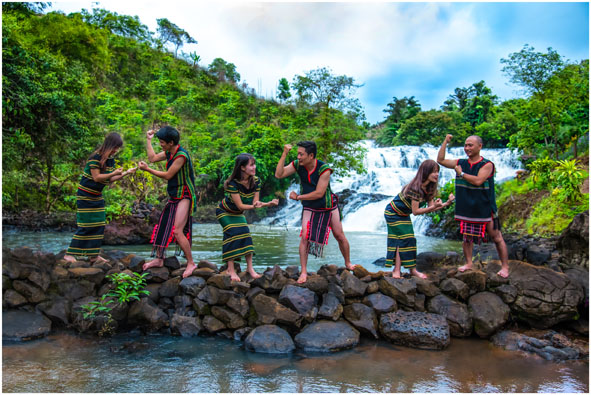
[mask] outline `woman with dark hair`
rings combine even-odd
[[[426,279],[426,275],[416,270],[416,241],[410,215],[420,215],[439,210],[452,204],[454,197],[451,193],[448,200],[445,204],[439,199],[434,199],[437,193],[437,186],[439,175],[439,165],[433,160],[425,160],[421,164],[416,175],[387,206],[384,213],[388,229],[387,248],[386,267],[394,266],[392,277],[401,278],[401,265],[410,270],[412,275]],[[426,203],[427,207],[420,207]]]
[[[128,174],[136,172],[136,167],[125,171],[120,168],[115,170],[115,161],[113,157],[123,145],[123,141],[120,135],[116,133],[109,133],[103,143],[88,159],[77,190],[77,230],[64,257],[65,261],[75,262],[77,257],[86,256],[93,262],[104,262],[105,260],[99,256],[100,247],[104,236],[105,220],[105,204],[102,194],[102,190],[108,183],[119,180]]]
[[[224,183],[224,188],[226,195],[216,210],[216,216],[223,230],[222,260],[228,263],[227,271],[233,281],[241,281],[234,268],[234,261],[244,256],[247,263],[247,272],[253,279],[261,276],[254,271],[252,264],[252,257],[254,253],[254,249],[248,226],[243,211],[251,209],[278,205],[277,198],[265,203],[258,200],[261,187],[260,179],[256,175],[256,160],[251,154],[243,153],[236,157],[234,168],[230,176]]]

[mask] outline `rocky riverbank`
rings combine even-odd
[[[556,360],[588,358],[588,347],[575,334],[588,336],[588,288],[578,272],[572,275],[514,260],[510,262],[510,279],[502,279],[495,274],[500,264],[493,260],[482,265],[481,269],[459,274],[457,268],[461,256],[449,254],[440,259],[421,259],[422,268],[429,276],[429,280],[411,278],[393,279],[382,272],[371,273],[360,267],[352,273],[341,267],[326,265],[310,274],[305,285],[296,284],[299,266],[269,267],[261,278],[252,280],[244,271],[240,273],[241,282],[231,282],[224,268],[202,260],[191,276],[182,280],[183,268],[175,257],[167,258],[164,267],[147,270],[147,297],[114,307],[112,314],[111,331],[126,331],[140,329],[145,332],[160,332],[184,336],[220,336],[244,342],[246,349],[266,353],[283,353],[295,350],[330,352],[356,347],[361,337],[373,339],[381,338],[398,345],[429,349],[446,349],[453,337],[477,336],[507,348],[535,353],[544,358]],[[97,300],[114,286],[104,276],[115,273],[141,273],[144,259],[115,250],[104,256],[109,262],[91,265],[84,260],[70,264],[54,254],[34,253],[27,248],[3,249],[3,339],[29,339],[45,335],[54,329],[64,327],[92,333],[104,332],[105,318],[83,319],[81,306]],[[526,328],[538,328],[538,337],[522,331]]]

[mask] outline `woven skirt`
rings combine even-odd
[[[413,227],[410,216],[401,216],[392,211],[389,203],[384,213],[388,231],[387,246],[386,267],[391,267],[395,265],[396,251],[399,253],[402,267],[411,268],[416,266],[416,240]]]
[[[243,256],[250,254],[254,254],[254,248],[252,240],[245,216],[242,214],[232,214],[218,207],[216,210],[216,216],[222,228],[223,232],[222,261],[234,260],[238,260]]]
[[[96,197],[77,196],[77,225],[78,229],[73,237],[67,252],[68,255],[79,256],[87,256],[91,258],[98,256],[104,236],[104,231],[106,222],[105,211],[105,203],[102,196]]]

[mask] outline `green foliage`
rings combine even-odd
[[[105,295],[116,298],[119,304],[123,304],[132,300],[139,300],[141,295],[149,295],[149,291],[144,290],[145,286],[147,285],[145,277],[149,276],[149,273],[136,274],[130,275],[123,272],[110,274],[106,277],[114,284],[114,288]]]
[[[581,195],[578,200],[568,203],[566,203],[557,197],[557,192],[541,200],[525,223],[528,234],[540,236],[551,236],[559,234],[570,224],[575,215],[588,209],[588,194]]]
[[[157,31],[159,34],[159,39],[163,45],[170,43],[174,46],[175,50],[174,49],[175,58],[177,55],[178,49],[186,43],[189,44],[196,44],[197,42],[194,38],[190,36],[187,32],[179,27],[175,24],[170,21],[166,18],[156,19],[158,26]]]
[[[282,101],[284,101],[288,100],[291,96],[289,84],[288,80],[286,78],[282,78],[279,80],[278,87],[277,98]]]
[[[566,202],[574,202],[579,200],[582,194],[580,190],[582,182],[588,175],[577,165],[577,160],[573,159],[574,160],[558,160],[554,175],[555,184],[559,189],[559,200]]]
[[[535,186],[536,186],[540,189],[545,189],[549,187],[552,183],[552,173],[555,168],[557,164],[554,160],[547,158],[540,158],[527,165],[528,168],[531,172],[531,177]]]

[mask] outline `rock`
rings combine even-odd
[[[368,306],[372,308],[379,314],[388,313],[397,310],[397,305],[394,299],[379,292],[366,296],[363,300],[363,303]]]
[[[256,313],[256,317],[255,321],[256,325],[273,324],[277,323],[290,325],[297,328],[301,325],[302,317],[301,315],[282,305],[279,302],[272,298],[263,294],[260,294],[252,299],[251,303],[255,313]],[[253,322],[249,324],[253,327]]]
[[[526,251],[525,261],[536,266],[540,266],[547,262],[551,256],[551,252],[543,246],[537,245],[529,245]]]
[[[202,301],[197,298],[194,298],[192,302],[192,306],[195,312],[199,315],[211,315],[211,311],[210,307],[206,302]]]
[[[161,286],[161,284],[157,283],[149,283],[145,288],[145,290],[149,292],[148,296],[153,302],[157,303],[159,299],[160,295],[159,294],[159,290]]]
[[[244,295],[249,291],[251,287],[249,283],[244,282],[240,281],[241,282],[233,282],[232,285],[232,289],[233,291]]]
[[[468,306],[474,323],[474,332],[483,339],[492,335],[505,325],[509,318],[510,312],[510,308],[504,303],[500,297],[490,292],[481,292],[470,297]]]
[[[395,299],[397,302],[410,307],[414,307],[416,291],[416,284],[413,280],[399,279],[395,279],[391,277],[384,277],[378,281],[380,292]]]
[[[514,351],[518,350],[536,354],[547,360],[556,361],[561,361],[580,358],[582,355],[570,342],[564,343],[553,343],[551,339],[541,339],[532,337],[519,333],[506,330],[497,333],[491,338],[491,342],[496,346],[509,350]]]
[[[245,340],[245,349],[249,351],[272,354],[279,354],[290,353],[295,349],[295,345],[290,335],[283,329],[275,325],[263,325],[257,327],[249,333]]]
[[[299,270],[299,266],[292,265],[285,267],[285,271],[288,278],[294,279],[298,280],[296,279],[298,278],[300,273]]]
[[[517,295],[517,289],[511,285],[507,284],[504,284],[497,287],[492,290],[502,299],[504,303],[509,304],[513,303],[516,299]]]
[[[589,269],[589,212],[588,210],[582,213],[577,214],[567,228],[561,234],[557,241],[556,247],[561,255],[561,260],[571,266],[580,266]]]
[[[145,327],[151,330],[158,330],[168,325],[169,324],[167,315],[163,311],[159,309],[151,299],[147,298],[142,298],[138,301],[135,301],[131,303],[128,315],[128,322],[133,325],[137,325]]]
[[[251,282],[251,286],[259,287],[270,293],[276,293],[280,292],[287,283],[288,279],[283,273],[282,269],[277,265],[273,266],[275,267],[269,269],[260,277],[256,279]]]
[[[197,298],[211,305],[222,304],[220,297],[220,290],[216,287],[207,285],[203,288],[198,295]]]
[[[362,333],[372,336],[376,339],[379,337],[377,331],[378,321],[375,313],[372,308],[360,303],[353,303],[353,304],[345,306],[343,312],[344,318]]]
[[[322,295],[327,292],[328,288],[328,282],[325,277],[317,275],[309,275],[306,282],[303,285],[310,290],[314,292],[318,295]]]
[[[317,305],[318,299],[316,293],[306,288],[290,285],[286,285],[281,292],[278,299],[280,303],[292,309],[302,315],[305,315]]]
[[[162,297],[167,297],[172,298],[178,294],[179,292],[179,285],[181,281],[181,278],[177,277],[176,278],[172,278],[164,282],[159,289],[159,295]]]
[[[468,300],[470,294],[470,290],[467,284],[455,278],[449,278],[444,280],[440,284],[440,290],[444,293],[458,299],[464,300]]]
[[[57,283],[58,289],[61,295],[71,300],[76,300],[86,296],[94,295],[95,284],[89,281],[83,280],[76,280],[72,279]]]
[[[2,269],[2,273],[7,276],[12,280],[20,278],[21,272],[20,263],[14,259],[10,259],[10,255],[13,254],[7,251],[8,250],[3,250]]]
[[[190,311],[192,308],[192,300],[193,300],[190,296],[186,295],[176,295],[178,296],[174,296],[174,307],[177,314],[184,315],[188,315],[186,316],[192,315]]]
[[[138,256],[132,255],[129,260],[129,263],[125,265],[128,269],[136,273],[142,273],[143,271],[143,266],[146,262],[144,258]]]
[[[2,311],[2,332],[3,340],[21,341],[34,339],[46,336],[51,330],[51,321],[47,318],[40,314],[22,311]]]
[[[56,266],[52,271],[50,277],[51,281],[58,282],[68,278],[69,274],[68,270],[60,266]]]
[[[366,292],[367,294],[371,294],[375,293],[379,291],[379,285],[377,281],[372,281],[368,283],[368,286]]]
[[[478,292],[484,291],[486,288],[487,275],[483,271],[477,270],[471,270],[463,272],[458,272],[455,276],[456,279],[461,281],[466,284],[469,288],[471,290]]]
[[[451,336],[458,337],[465,337],[470,336],[472,332],[473,322],[467,306],[444,295],[440,294],[430,299],[427,304],[427,310],[431,313],[437,314],[445,317],[448,323]]]
[[[181,280],[179,284],[180,289],[186,294],[191,296],[196,297],[199,293],[206,285],[206,281],[201,277],[194,276],[190,276]]]
[[[433,297],[441,293],[441,292],[437,286],[431,281],[427,279],[424,279],[418,277],[414,278],[415,284],[416,282],[417,291],[424,295],[428,297]]]
[[[218,306],[212,306],[211,309],[212,315],[221,321],[225,324],[227,328],[232,329],[237,329],[246,326],[246,321],[239,315],[233,312],[226,308]]]
[[[226,303],[227,306],[233,311],[239,315],[243,318],[245,318],[249,311],[249,304],[245,297],[235,294],[230,297]]]
[[[11,289],[7,289],[3,296],[3,306],[10,308],[14,308],[19,307],[28,303],[27,299],[19,293]]]
[[[350,325],[344,321],[336,321],[338,322],[320,320],[313,323],[305,327],[300,333],[295,336],[295,343],[297,347],[307,352],[331,352],[338,351],[355,347],[359,341],[359,332]]]
[[[372,264],[376,266],[385,267],[386,262],[386,258],[384,257],[380,258],[379,258],[372,262]]]
[[[417,270],[421,272],[432,270],[443,262],[446,256],[443,254],[435,252],[423,252],[418,254],[416,258]]]
[[[214,334],[223,330],[227,328],[225,326],[220,320],[210,315],[206,315],[208,316],[203,317],[202,322],[203,327],[211,334]]]
[[[105,277],[105,273],[101,269],[95,268],[73,268],[67,269],[73,278],[83,279],[91,282],[95,284],[100,284]]]
[[[327,265],[326,264],[321,266],[319,270],[317,272],[318,275],[323,276],[336,275],[337,273],[338,268],[335,264]]]
[[[28,302],[35,304],[43,301],[47,299],[47,295],[39,288],[33,285],[26,281],[14,280],[12,284],[15,291],[26,298]]]
[[[584,312],[584,316],[588,317],[588,309],[585,308],[585,302],[588,306],[589,296],[589,271],[577,266],[564,270],[564,274],[570,278],[573,283],[578,284],[584,293],[584,297],[579,307],[579,311]]]
[[[343,290],[346,297],[357,297],[362,296],[365,294],[367,287],[367,283],[360,280],[355,276],[348,271],[349,270],[345,270],[341,273],[340,277],[343,283]]]
[[[206,267],[202,268],[200,268],[193,270],[192,275],[192,276],[196,276],[204,278],[206,280],[208,279],[212,276],[216,274],[216,271],[210,268]]]
[[[183,316],[178,314],[174,314],[172,318],[170,323],[171,333],[177,335],[184,337],[193,337],[198,335],[203,329],[199,318],[195,317],[191,317]]]
[[[446,348],[450,342],[450,333],[448,324],[446,320],[443,316],[435,314],[418,312],[408,312],[400,311],[382,314],[380,318],[379,331],[386,339],[395,344],[423,349],[436,349],[440,350]]]
[[[220,289],[227,290],[229,290],[231,286],[232,282],[230,276],[227,274],[217,274],[212,276],[207,279],[207,283],[208,285],[212,285]]]
[[[330,293],[334,295],[339,301],[339,303],[344,304],[345,302],[345,294],[342,288],[338,285],[334,283],[329,283],[328,289],[328,293]],[[337,278],[341,278],[337,277],[335,278]]]
[[[258,287],[253,287],[255,288],[251,288],[246,294],[246,296],[249,302],[253,302],[252,301],[256,296],[260,294],[264,294],[264,290],[263,289]]]
[[[31,273],[27,278],[29,281],[38,287],[44,292],[47,291],[51,281],[50,275],[47,272],[36,270],[31,272]]]
[[[148,276],[146,276],[146,280],[153,282],[161,283],[166,281],[169,277],[169,272],[167,268],[163,267],[152,267],[147,270]]]
[[[64,297],[56,297],[55,299],[38,304],[36,308],[49,318],[53,323],[64,326],[68,325],[71,314],[72,306],[72,302]]]
[[[208,268],[212,270],[217,272],[218,270],[218,269],[217,265],[206,260],[200,260],[197,265],[198,270],[199,269],[204,268]]]
[[[233,332],[233,339],[236,341],[240,341],[244,339],[253,329],[254,328],[248,327],[245,327],[238,329]]]
[[[323,302],[321,306],[318,311],[318,317],[321,318],[330,319],[336,322],[340,317],[343,311],[343,307],[340,303],[337,297],[332,293],[327,293],[323,295]]]
[[[425,306],[426,296],[422,294],[419,294],[415,295],[415,303],[414,310],[417,311],[421,312],[425,312]]]
[[[132,216],[126,216],[126,217],[113,220],[108,223],[105,228],[103,243],[105,245],[117,245],[140,244],[149,244],[152,234],[153,227],[148,222],[141,218],[137,218]]]
[[[165,267],[172,271],[176,270],[182,267],[177,257],[173,255],[174,256],[166,257],[163,262],[164,267]]]

